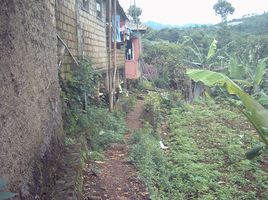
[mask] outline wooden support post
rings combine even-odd
[[[114,62],[113,68],[114,66],[113,79],[113,95],[115,92],[116,86],[115,82],[116,82],[117,64],[117,56],[116,52],[117,46],[117,26],[116,22],[117,6],[117,0],[114,0],[114,12],[113,10],[114,18],[114,25],[113,29],[114,35],[114,41],[113,45],[114,43],[113,49],[114,57],[113,64]]]
[[[111,67],[112,63],[111,48],[111,41],[112,43],[111,36],[111,27],[112,11],[112,0],[109,0],[108,18],[108,58],[109,56],[108,63],[108,69],[107,73],[108,79],[108,88],[109,104],[109,111],[112,112],[113,108],[113,97],[112,92],[111,75]]]

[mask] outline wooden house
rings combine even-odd
[[[107,67],[107,59],[106,36],[106,1],[102,0],[57,0],[56,7],[56,25],[58,37],[61,39],[58,45],[58,50],[63,42],[66,49],[64,52],[58,52],[60,59],[63,53],[64,57],[62,59],[62,64],[64,68],[63,73],[68,73],[69,68],[79,57],[90,58],[93,64],[94,68],[99,69]]]
[[[108,54],[109,50],[108,39],[108,10],[109,12],[108,0],[56,0],[56,24],[58,40],[58,67],[63,78],[68,78],[68,74],[72,67],[76,67],[78,64],[77,60],[82,57],[90,59],[95,70],[100,72],[103,76],[103,85],[107,87]],[[123,76],[123,72],[125,61],[125,56],[124,41],[117,42],[116,55],[116,63],[118,71],[116,76],[119,80],[119,75]],[[120,20],[120,25],[124,25],[127,18],[124,11],[117,0],[116,1],[117,15]],[[112,5],[112,10],[114,10],[114,5]],[[112,51],[111,55],[115,55]]]
[[[125,73],[124,69],[125,63],[125,46],[126,42],[125,38],[126,30],[125,25],[128,20],[128,19],[122,7],[120,6],[119,1],[116,1],[116,10],[114,5],[115,1],[112,0],[111,13],[112,20],[111,35],[111,69],[115,75],[115,82],[114,84],[115,88],[121,87],[120,86],[120,82],[124,80],[125,80]],[[106,33],[107,37],[107,46],[109,52],[109,47],[108,40],[109,32],[107,29]],[[106,18],[107,24],[109,21],[109,14],[110,13],[106,12]],[[107,11],[109,10],[109,6],[107,3],[106,7],[107,5]],[[116,36],[114,36],[114,31],[116,28]],[[116,17],[114,14],[115,10],[116,12]],[[116,38],[116,40],[114,43],[114,38]],[[113,70],[115,66],[116,70]],[[113,21],[116,20],[116,23]],[[115,28],[114,25],[115,24]]]

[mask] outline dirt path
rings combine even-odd
[[[127,115],[126,120],[127,129],[132,130],[125,135],[126,144],[114,144],[107,150],[106,155],[106,160],[102,162],[89,162],[85,171],[84,180],[84,200],[149,200],[149,195],[144,185],[138,177],[137,172],[132,164],[128,162],[128,157],[129,147],[127,143],[131,135],[131,132],[138,129],[142,127],[140,120],[140,116],[143,111],[144,107],[144,103],[142,100],[138,100],[135,109]]]

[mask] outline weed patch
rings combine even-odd
[[[119,110],[115,110],[113,113],[109,113],[107,109],[105,108],[96,107],[92,107],[87,109],[87,112],[85,118],[84,118],[87,122],[87,127],[91,127],[90,128],[87,133],[87,136],[88,144],[91,150],[96,151],[101,151],[108,147],[110,143],[124,142],[124,134],[126,131],[124,118],[125,116],[123,112]]]
[[[267,171],[261,167],[263,157],[250,161],[245,159],[245,152],[252,147],[259,143],[257,135],[255,131],[247,121],[244,116],[227,104],[219,105],[211,102],[208,104],[200,101],[192,105],[178,107],[169,109],[167,117],[169,122],[169,136],[165,142],[169,149],[168,151],[161,150],[159,144],[159,140],[153,136],[155,134],[153,129],[147,126],[135,134],[132,141],[133,144],[131,156],[132,160],[139,170],[150,191],[152,199],[242,199],[267,199],[268,181]]]
[[[158,191],[162,188],[166,188],[168,183],[169,171],[165,169],[165,165],[167,161],[164,154],[160,148],[159,149],[159,144],[157,139],[153,135],[153,129],[148,123],[143,128],[137,131],[133,136],[131,140],[132,147],[130,157],[132,161],[140,171],[140,174],[147,186],[152,196],[158,196],[161,192]]]

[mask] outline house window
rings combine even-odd
[[[89,0],[82,0],[82,9],[86,11],[89,11]]]
[[[97,17],[101,18],[102,16],[102,9],[101,0],[96,0],[96,5]]]

